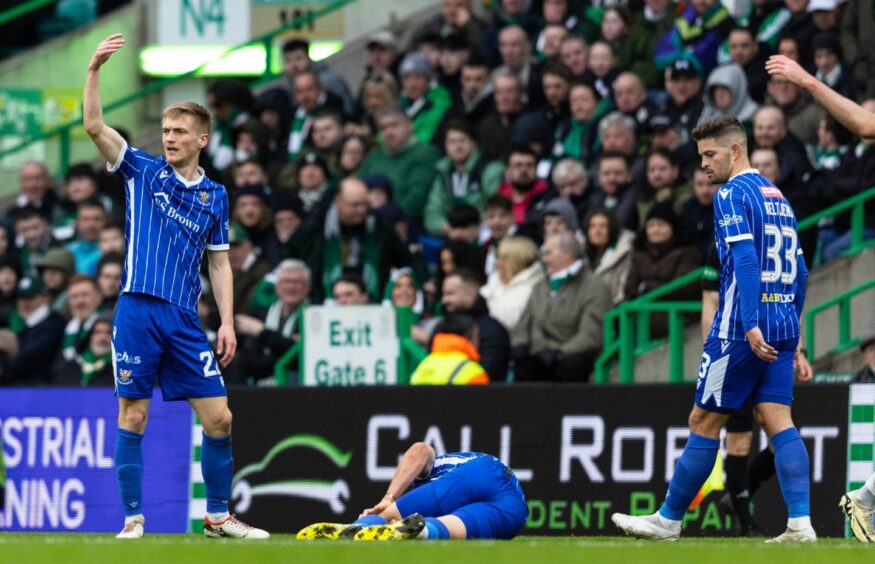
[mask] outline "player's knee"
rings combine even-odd
[[[147,412],[132,406],[120,410],[118,424],[120,428],[140,434],[144,433],[148,417]]]
[[[211,415],[208,420],[202,422],[204,428],[208,435],[213,436],[226,436],[230,434],[231,430],[233,417],[231,412],[228,408]]]

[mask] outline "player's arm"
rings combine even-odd
[[[719,291],[705,290],[703,288],[702,295],[701,330],[703,342],[706,341],[712,325],[719,303]]]
[[[424,479],[431,470],[435,457],[435,452],[432,447],[422,442],[416,442],[405,453],[394,474],[386,493],[381,501],[373,507],[365,510],[361,515],[380,514],[401,496],[417,478]]]
[[[772,362],[777,359],[778,351],[766,342],[758,325],[758,310],[760,298],[760,283],[761,275],[759,258],[752,240],[747,238],[733,242],[730,247],[738,290],[741,318],[746,337],[752,350],[756,356],[765,361]]]
[[[229,254],[227,250],[213,251],[208,252],[209,274],[215,300],[219,310],[221,324],[217,334],[217,352],[219,356],[219,363],[224,367],[230,363],[236,352],[237,344],[234,330],[233,307],[233,276],[229,258]]]
[[[875,138],[875,113],[869,112],[853,101],[843,96],[807,72],[796,62],[782,55],[776,55],[769,58],[765,66],[769,74],[783,77],[798,86],[805,89],[834,117],[848,129],[863,138]]]
[[[89,135],[103,157],[110,163],[117,162],[120,154],[125,145],[125,141],[118,132],[106,125],[103,119],[102,105],[99,90],[99,69],[109,59],[112,54],[122,48],[124,40],[121,34],[113,34],[99,44],[88,66],[83,96],[83,120],[84,128]]]
[[[801,253],[797,255],[797,285],[794,304],[796,308],[800,326],[800,337],[798,346],[794,356],[794,369],[797,379],[802,382],[807,382],[811,380],[813,375],[813,370],[807,358],[807,352],[803,345],[804,341],[802,337],[801,329],[803,328],[803,318],[802,314],[805,302],[808,274],[807,266],[803,256]]]

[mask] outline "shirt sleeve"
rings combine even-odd
[[[134,178],[139,175],[145,172],[147,168],[155,161],[155,157],[141,150],[131,147],[125,142],[116,160],[114,163],[107,163],[107,171],[120,174],[126,179]]]
[[[206,245],[207,250],[212,251],[225,251],[229,249],[229,209],[227,193],[224,189],[220,191],[219,202],[218,219],[214,224]]]
[[[715,229],[727,244],[748,239],[753,241],[753,237],[747,215],[748,204],[745,200],[745,195],[742,189],[737,186],[724,185],[714,194],[714,215]]]

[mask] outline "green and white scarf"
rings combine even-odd
[[[77,318],[71,319],[66,325],[62,343],[62,353],[65,360],[74,360],[76,357],[76,349],[78,344],[87,339],[92,327],[99,317],[97,311],[83,321]]]
[[[379,286],[379,275],[380,253],[379,242],[376,236],[376,218],[372,215],[368,216],[365,223],[365,233],[363,237],[344,240],[342,236],[338,210],[333,202],[326,215],[324,229],[323,268],[322,282],[326,297],[330,296],[333,282],[343,274],[345,268],[360,270],[369,295],[373,299],[380,297],[382,290]]]
[[[559,289],[575,276],[579,272],[583,265],[582,260],[578,260],[565,269],[551,275],[549,280],[550,286],[551,296],[555,296]]]

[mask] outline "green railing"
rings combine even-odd
[[[838,319],[838,345],[827,352],[834,353],[840,353],[855,347],[860,343],[861,339],[852,337],[850,332],[852,314],[851,301],[854,297],[869,290],[875,289],[875,278],[867,282],[831,298],[826,301],[811,308],[806,313],[806,344],[809,358],[816,359],[815,320],[816,316],[837,305],[839,310]],[[864,313],[871,315],[871,310]]]
[[[396,366],[399,385],[409,383],[410,377],[418,364],[428,355],[411,337],[411,329],[413,325],[413,314],[410,307],[397,307],[396,312],[396,329],[399,342],[399,355]],[[292,363],[297,360],[298,364],[299,383],[303,382],[304,372],[304,345],[306,336],[304,329],[304,308],[300,308],[298,312],[298,325],[301,329],[299,339],[276,363],[274,369],[274,378],[279,386],[288,386],[290,382],[290,375]]]
[[[700,268],[635,299],[623,303],[607,313],[603,321],[603,349],[594,366],[594,383],[606,383],[610,382],[610,369],[616,357],[619,365],[619,382],[624,383],[633,383],[635,379],[635,367],[636,357],[663,344],[666,340],[651,340],[650,335],[650,315],[654,313],[666,313],[669,319],[669,382],[684,382],[684,333],[683,314],[701,311],[701,301],[663,302],[653,302],[689,284],[698,282],[706,268]],[[861,193],[798,222],[798,230],[803,231],[815,227],[820,220],[847,211],[851,214],[851,244],[842,256],[852,256],[875,244],[875,240],[865,241],[865,203],[875,198],[875,186]],[[809,357],[814,359],[813,315],[833,305],[839,305],[840,311],[839,327],[840,343],[838,348],[845,350],[854,346],[857,342],[850,338],[850,299],[854,294],[845,293],[809,310],[807,326]],[[849,292],[861,292],[875,286],[873,281]]]
[[[31,0],[2,12],[0,15],[0,26],[16,19],[50,4],[58,2],[60,0]]]
[[[358,0],[336,0],[317,10],[303,14],[281,27],[245,43],[229,48],[216,58],[205,62],[196,68],[176,76],[152,81],[133,93],[104,105],[103,112],[108,113],[137,101],[163,89],[168,86],[193,76],[210,64],[227,56],[235,50],[260,43],[264,44],[266,61],[266,74],[271,73],[271,62],[275,55],[274,38],[279,34],[298,29],[322,17],[357,1]],[[81,114],[77,118],[48,130],[38,135],[25,139],[20,143],[0,152],[0,159],[13,155],[35,143],[58,137],[59,143],[59,172],[62,176],[70,166],[71,134],[73,128],[83,125]],[[85,72],[83,67],[83,82]]]

